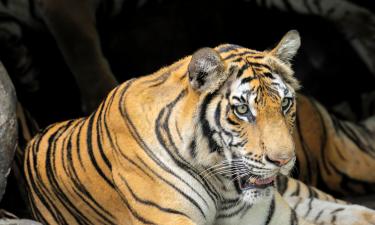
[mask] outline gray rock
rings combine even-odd
[[[12,83],[4,67],[0,61],[0,202],[2,198],[5,190],[7,177],[10,172],[11,163],[12,163],[16,147],[17,139],[17,131],[16,108],[16,94]]]
[[[24,219],[0,219],[0,225],[42,225],[41,223],[30,220]]]

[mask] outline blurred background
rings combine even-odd
[[[350,32],[365,36],[375,50],[375,20],[367,15],[349,15],[345,22],[349,32],[344,33],[337,21],[333,21],[313,12],[302,14],[288,7],[288,1],[276,0],[284,4],[283,10],[268,1],[210,0],[201,1],[197,0],[181,1],[161,0],[137,1],[126,1],[120,14],[110,18],[98,13],[97,24],[103,51],[117,79],[122,82],[130,78],[148,74],[185,56],[204,46],[213,47],[222,43],[232,43],[260,50],[273,47],[284,34],[291,29],[298,29],[302,38],[302,46],[294,62],[296,74],[303,86],[302,92],[313,96],[330,108],[346,101],[353,105],[358,104],[361,94],[374,90],[375,76],[350,42]],[[11,75],[16,86],[18,97],[42,126],[57,121],[81,116],[79,92],[75,81],[61,54],[51,33],[47,30],[36,30],[24,25],[22,41],[28,49],[33,61],[32,70],[36,71],[34,77],[23,80]],[[352,1],[355,6],[366,8],[371,12],[374,7],[370,0]],[[352,119],[360,119],[363,115],[362,108],[358,105],[352,109],[355,115],[351,114]],[[368,49],[369,52],[375,55],[374,49]]]
[[[100,8],[96,15],[96,23],[100,38],[102,50],[119,82],[151,73],[205,46],[213,47],[223,43],[231,43],[254,49],[261,50],[273,47],[288,30],[297,29],[300,33],[302,40],[302,46],[293,63],[296,74],[302,85],[302,92],[317,99],[340,118],[358,121],[374,113],[375,109],[374,93],[375,73],[375,4],[370,0],[349,1],[321,0],[247,0],[191,0],[187,1],[157,0],[127,0],[118,15],[109,16],[105,8]],[[78,86],[57,45],[55,40],[43,21],[38,21],[41,25],[36,27],[0,12],[0,23],[18,23],[23,37],[18,39],[6,38],[0,39],[0,60],[4,63],[16,88],[18,99],[31,114],[42,128],[54,122],[83,116]],[[23,53],[33,60],[26,69],[21,70],[16,67],[21,63],[13,53],[13,45],[22,45]],[[0,206],[16,213],[20,210],[14,198],[13,190],[8,190]],[[11,1],[0,0],[4,6]],[[0,27],[0,34],[5,30]]]

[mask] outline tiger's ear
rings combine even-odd
[[[191,60],[188,67],[189,79],[191,87],[195,90],[199,92],[208,91],[212,90],[216,88],[222,83],[223,77],[223,72],[225,71],[225,67],[223,62],[220,56],[214,49],[210,48],[201,48],[195,52],[192,56]]]
[[[272,54],[284,62],[288,64],[289,64],[291,60],[296,54],[301,44],[300,36],[298,31],[296,30],[292,30],[288,32],[287,32],[278,44],[271,52]]]

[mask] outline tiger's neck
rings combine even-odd
[[[143,154],[145,148],[160,158],[171,158],[179,163],[189,164],[199,170],[203,170],[197,162],[203,161],[207,161],[206,155],[197,153],[200,140],[196,138],[198,106],[200,101],[201,96],[190,88],[187,71],[188,64],[190,56],[166,68],[162,69],[154,74],[129,81],[120,86],[110,94],[106,101],[111,103],[108,116],[110,130],[113,130],[114,136],[118,136],[118,148],[121,152]],[[132,149],[128,148],[132,145]]]

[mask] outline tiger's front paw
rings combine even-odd
[[[327,201],[319,199],[313,198],[302,198],[294,196],[285,198],[292,209],[293,208],[295,210],[298,216],[314,224],[325,225],[375,225],[375,211],[371,209],[362,206],[356,205],[350,205],[343,203],[339,203],[332,201]]]
[[[334,210],[326,210],[322,211],[316,215],[312,222],[316,224],[323,225],[337,225],[335,224],[344,225],[375,225],[375,211],[358,205],[347,205],[342,207],[338,207]]]
[[[357,205],[349,205],[342,209],[336,209],[338,210],[332,212],[332,223],[329,224],[356,225],[375,225],[375,211],[365,207]]]

